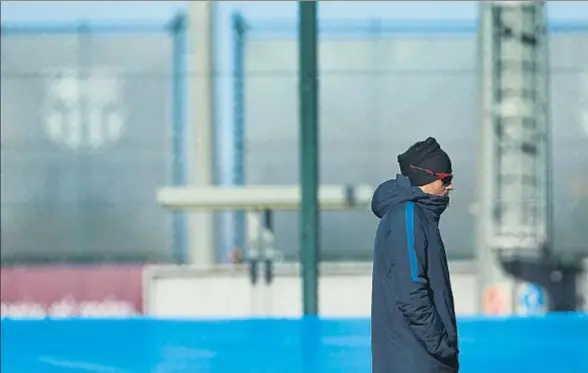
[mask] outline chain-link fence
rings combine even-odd
[[[1,227],[2,263],[27,262],[153,261],[168,260],[180,255],[183,248],[182,221],[177,217],[172,217],[157,206],[154,198],[156,188],[171,182],[181,183],[183,178],[181,140],[183,128],[183,88],[184,24],[182,16],[165,24],[112,24],[38,25],[32,26],[2,25],[1,62],[2,117],[1,170]]]
[[[435,136],[451,155],[454,165],[456,190],[452,196],[452,205],[442,220],[444,238],[451,258],[471,258],[473,254],[475,210],[474,201],[477,173],[478,118],[476,49],[478,29],[474,23],[423,23],[355,22],[322,23],[319,48],[320,72],[320,155],[322,183],[369,183],[375,185],[397,173],[396,156],[413,143],[428,136]],[[249,21],[244,36],[244,83],[242,112],[238,111],[235,117],[243,116],[246,139],[245,154],[236,154],[236,160],[243,159],[246,183],[294,184],[298,182],[298,96],[297,79],[298,41],[294,24],[256,22]],[[588,167],[588,24],[568,24],[553,24],[550,31],[551,87],[551,120],[553,131],[555,250],[577,251],[586,250],[588,212],[585,171]],[[360,260],[370,258],[375,221],[365,210],[348,212],[322,213],[322,255],[325,260]],[[295,213],[277,213],[276,218],[276,247],[290,258],[296,258],[298,247],[298,222]]]
[[[181,17],[166,25],[94,25],[84,24],[44,27],[2,26],[1,244],[3,264],[17,261],[180,260],[185,247],[185,230],[180,216],[168,214],[156,205],[154,191],[163,184],[184,182],[183,156],[185,32]],[[477,116],[476,25],[472,23],[326,22],[321,25],[320,54],[321,183],[377,183],[397,173],[396,156],[412,143],[429,135],[436,136],[453,157],[457,187],[443,222],[444,237],[451,258],[472,257],[474,237],[474,197],[477,173]],[[297,39],[295,24],[236,20],[234,93],[237,136],[235,147],[235,183],[293,184],[298,182],[298,136]],[[588,165],[588,24],[556,24],[551,28],[551,109],[553,126],[555,237],[556,250],[585,251],[588,198],[584,187]],[[370,258],[375,221],[367,211],[322,212],[322,260],[360,260]],[[275,225],[276,246],[288,259],[296,258],[298,249],[297,213],[278,212]],[[236,229],[245,230],[242,214]]]

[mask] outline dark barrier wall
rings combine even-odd
[[[442,219],[443,234],[450,258],[473,257],[475,198],[477,172],[477,116],[476,25],[472,23],[439,22],[325,21],[321,26],[319,50],[320,68],[320,157],[321,183],[369,183],[375,185],[398,172],[396,156],[418,140],[434,135],[452,156],[455,175],[451,206]],[[245,39],[244,109],[247,146],[245,162],[246,183],[294,184],[298,182],[298,108],[297,69],[298,43],[294,26],[250,20]],[[581,228],[582,222],[588,221],[587,194],[580,186],[588,182],[586,175],[578,170],[588,170],[588,76],[585,71],[588,58],[588,23],[579,24],[552,24],[550,42],[551,123],[553,127],[555,243],[556,249],[565,252],[585,251],[588,240],[588,230]],[[322,257],[330,259],[363,259],[371,257],[371,245],[376,222],[370,211],[322,212]],[[291,258],[296,257],[298,248],[297,218],[295,213],[276,213],[276,246]]]
[[[177,31],[171,25],[94,25],[50,26],[33,28],[3,25],[1,49],[2,131],[1,158],[2,179],[1,212],[2,263],[34,261],[155,260],[172,258],[172,225],[170,215],[157,206],[154,197],[156,187],[170,183],[172,161],[181,155],[173,145],[173,135],[177,133],[177,108],[173,95],[176,78],[174,74],[174,53],[182,53],[174,43]]]
[[[364,319],[350,320],[325,320],[309,319],[301,320],[177,321],[142,319],[114,320],[79,320],[1,321],[1,369],[3,373],[90,372],[165,373],[370,373],[369,321]],[[536,318],[462,319],[459,323],[459,335],[461,342],[461,373],[588,373],[588,316],[571,314]]]

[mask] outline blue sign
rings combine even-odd
[[[523,287],[519,294],[519,304],[524,313],[541,313],[545,311],[546,302],[545,295],[543,289],[539,286],[535,284],[528,284]]]

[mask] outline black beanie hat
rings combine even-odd
[[[451,161],[448,155],[440,146],[434,137],[428,137],[426,140],[415,143],[405,152],[397,157],[402,175],[407,176],[413,186],[420,186],[428,184],[439,179],[436,175],[424,171],[429,170],[435,173],[443,173],[452,174],[452,166]]]

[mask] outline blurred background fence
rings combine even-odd
[[[154,189],[167,183],[183,184],[186,179],[185,22],[182,15],[166,24],[140,25],[75,24],[56,26],[3,25],[2,32],[2,262],[182,261],[186,248],[186,232],[182,217],[164,212],[154,203]],[[450,259],[473,259],[477,131],[476,23],[470,22],[388,22],[375,20],[321,23],[320,50],[321,182],[343,184],[366,183],[375,185],[397,172],[396,155],[415,139],[435,135],[453,156],[457,190],[442,225]],[[235,36],[234,112],[233,177],[234,184],[292,184],[298,182],[297,43],[295,25],[287,22],[250,20],[237,16],[233,24]],[[583,226],[588,219],[588,197],[582,185],[588,181],[580,170],[588,168],[588,133],[585,116],[588,99],[588,23],[559,23],[550,26],[555,234],[555,250],[563,253],[585,250],[588,232]],[[370,260],[374,218],[365,211],[322,212],[322,259],[329,261]],[[286,260],[298,260],[297,212],[278,212],[275,225],[276,247]],[[238,213],[234,233],[235,247],[245,247],[245,216]]]
[[[320,162],[322,183],[350,184],[365,183],[375,185],[397,173],[396,156],[417,139],[435,136],[451,155],[456,176],[452,202],[442,221],[444,238],[450,259],[470,259],[474,258],[475,194],[478,171],[477,22],[410,21],[351,21],[321,22],[319,50],[320,59]],[[246,182],[254,184],[272,183],[291,184],[298,183],[298,149],[297,40],[296,25],[288,22],[245,20],[243,63],[244,74],[243,105],[237,105],[236,118],[244,117],[244,130],[237,128],[237,134],[245,133],[246,152],[242,153],[236,147],[235,162],[243,165]],[[588,169],[588,132],[585,115],[588,102],[588,22],[552,22],[550,26],[550,72],[553,149],[555,253],[576,253],[587,250],[588,230],[583,228],[588,220],[588,194],[581,188],[588,180],[581,170]],[[344,212],[322,212],[322,259],[327,260],[370,260],[374,220],[365,210]],[[276,246],[289,259],[297,259],[298,239],[296,213],[276,213]]]
[[[2,171],[1,219],[2,263],[21,262],[76,262],[171,261],[182,249],[181,220],[162,211],[155,203],[154,190],[161,185],[183,182],[184,140],[184,93],[185,26],[184,15],[164,24],[104,24],[2,25],[1,67],[2,119],[1,167]]]

